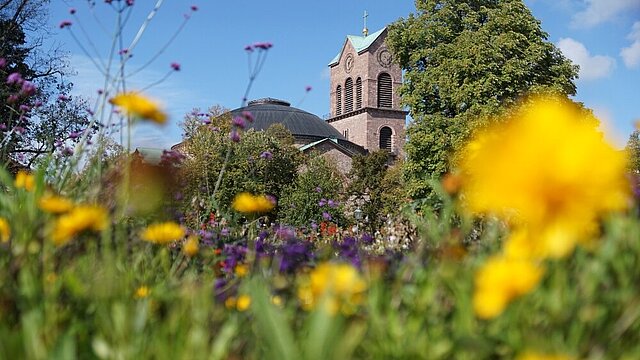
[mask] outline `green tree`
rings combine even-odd
[[[241,134],[241,140],[236,143],[230,140],[229,135],[231,121],[229,113],[220,108],[211,108],[210,113],[211,125],[202,125],[201,119],[188,117],[183,124],[186,133],[191,134],[182,144],[180,150],[187,156],[180,170],[179,178],[183,182],[184,196],[184,209],[193,215],[193,210],[199,207],[205,215],[215,209],[229,209],[232,201],[236,194],[244,191],[259,194],[267,194],[279,199],[282,195],[285,186],[295,182],[298,167],[301,163],[302,155],[299,150],[272,134],[271,130],[263,131],[249,130]],[[214,189],[229,147],[231,151],[219,190],[214,195]],[[286,138],[282,131],[278,129],[277,133]]]
[[[367,220],[364,226],[370,231],[378,228],[382,220],[387,214],[383,212],[384,205],[382,183],[387,171],[389,155],[387,151],[381,150],[364,155],[354,156],[352,163],[352,169],[347,177],[351,180],[347,192],[354,200],[358,206],[362,211],[363,218]]]
[[[497,114],[526,94],[542,92],[570,95],[576,92],[574,81],[577,77],[578,67],[571,64],[552,43],[547,40],[548,36],[522,0],[416,0],[416,13],[391,25],[387,41],[397,61],[405,72],[404,85],[400,88],[403,104],[408,106],[414,122],[407,130],[408,140],[405,150],[407,157],[405,172],[409,194],[414,198],[429,198],[437,203],[434,193],[428,184],[430,178],[438,178],[451,168],[451,157],[464,143],[474,129],[485,124],[489,116]]]
[[[628,151],[629,163],[629,171],[635,174],[640,174],[640,130],[635,130],[630,136],[627,143],[626,148],[627,153]]]
[[[303,167],[295,182],[285,188],[279,204],[281,210],[279,216],[281,222],[289,225],[300,226],[308,226],[312,223],[319,223],[329,219],[339,225],[344,225],[345,221],[341,204],[344,180],[336,165],[326,158],[312,154],[307,158]]]

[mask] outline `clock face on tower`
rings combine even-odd
[[[345,71],[348,73],[350,73],[353,68],[354,64],[354,59],[353,54],[348,54],[345,59]]]
[[[390,52],[386,49],[384,48],[377,52],[377,59],[380,65],[384,67],[389,67],[391,64],[392,60],[392,56]]]

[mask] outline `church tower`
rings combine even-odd
[[[330,117],[327,121],[350,141],[362,146],[370,151],[386,149],[396,156],[401,155],[405,137],[405,124],[407,112],[401,109],[398,89],[402,82],[402,73],[400,67],[392,61],[392,56],[385,44],[388,29],[384,28],[369,35],[365,25],[362,36],[348,35],[340,53],[330,62]]]

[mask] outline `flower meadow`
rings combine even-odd
[[[245,129],[253,114],[229,118],[213,112],[192,114],[192,149],[164,152],[159,166],[144,165],[129,149],[112,155],[106,148],[113,125],[124,124],[120,132],[126,133],[133,122],[150,122],[159,127],[170,120],[159,103],[140,91],[125,90],[122,77],[105,69],[105,84],[91,119],[102,131],[80,133],[72,151],[64,151],[66,144],[35,167],[18,171],[0,170],[0,359],[142,359],[346,359],[350,358],[445,359],[640,359],[640,220],[627,169],[627,153],[612,148],[597,129],[597,120],[567,99],[555,96],[531,96],[478,132],[458,156],[457,169],[433,184],[443,204],[437,208],[416,207],[420,199],[402,199],[402,209],[373,229],[351,214],[348,197],[335,190],[331,167],[319,159],[303,160],[279,129],[271,130],[275,135]],[[273,44],[262,42],[244,48],[253,61],[243,103]],[[135,45],[113,53],[117,67],[124,66]],[[118,16],[125,16],[129,1],[110,3]],[[206,147],[212,155],[195,162],[195,145]],[[322,169],[316,175],[297,175],[298,167]],[[286,186],[270,182],[277,168]],[[20,82],[18,74],[4,74],[6,82]],[[60,27],[73,32],[74,22],[65,20]],[[194,176],[206,172],[202,182],[189,182]],[[22,83],[20,100],[30,101]],[[181,69],[179,64],[171,63],[172,72]],[[234,154],[240,154],[243,162],[234,162]]]

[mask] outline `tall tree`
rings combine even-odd
[[[634,174],[640,174],[640,130],[635,130],[630,136],[626,146],[626,150],[628,154],[629,160],[629,170]]]
[[[577,77],[578,67],[570,63],[548,39],[539,22],[521,0],[416,0],[416,13],[391,25],[387,41],[394,54],[395,59],[405,71],[405,81],[400,91],[404,105],[408,106],[414,122],[408,129],[408,142],[405,149],[407,156],[405,174],[409,193],[414,198],[431,198],[437,202],[429,185],[429,178],[438,178],[449,170],[451,156],[464,142],[475,128],[484,124],[489,116],[496,114],[526,93],[549,91],[573,96],[576,90],[574,81]]]

